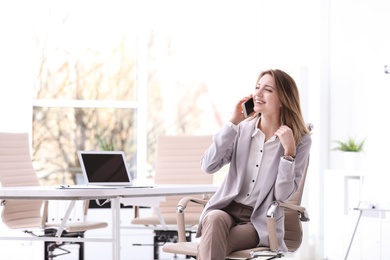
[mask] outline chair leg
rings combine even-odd
[[[159,236],[155,235],[154,237],[153,250],[154,254],[154,258],[153,258],[154,260],[159,259]]]
[[[53,258],[63,255],[69,254],[71,253],[70,251],[63,248],[61,247],[66,243],[60,242],[61,243],[53,242],[45,242],[46,247],[45,254],[45,260],[53,260]],[[60,250],[64,252],[63,253],[55,254],[54,253],[55,248]]]
[[[154,251],[154,260],[159,259],[159,248],[161,243],[164,244],[167,242],[177,242],[178,240],[178,236],[177,231],[160,230],[156,230],[154,233],[154,241],[153,245]]]
[[[46,241],[44,243],[44,249],[45,247],[44,254],[45,254],[44,259],[47,260],[54,260],[52,259],[58,256],[67,254],[71,253],[71,252],[61,247],[66,244],[64,243],[57,244],[56,242],[52,242]],[[79,246],[78,260],[84,260],[84,243],[82,242],[76,242],[73,244],[78,244]],[[59,249],[63,251],[65,253],[56,254],[55,256],[54,251],[55,249]]]
[[[81,242],[76,243],[79,245],[79,258],[77,259],[81,260],[84,260],[84,244],[85,243]]]
[[[166,244],[164,243],[168,242],[171,242],[176,243],[178,240],[178,236],[177,231],[155,231],[154,236],[153,248],[154,250],[154,260],[159,259],[159,251],[160,243]],[[187,232],[186,236],[186,240],[191,243],[192,237],[192,232]],[[187,254],[186,259],[193,259],[193,256],[188,256]],[[172,259],[177,259],[177,255],[175,254]]]
[[[54,251],[56,247],[55,243],[51,242],[52,243],[48,242],[45,242],[46,245],[47,243],[47,247],[44,248],[46,248],[45,253],[45,259],[48,260],[54,260],[52,259],[56,256],[54,256]]]
[[[49,247],[52,242],[45,241],[44,244],[44,259],[47,260],[52,260],[52,256],[50,256],[50,259],[49,256]],[[50,253],[51,254],[52,254],[52,252]]]
[[[84,242],[77,242],[77,243],[79,246],[79,260],[84,260]],[[84,234],[82,234],[81,233],[80,238],[84,238]]]
[[[187,232],[186,239],[186,241],[191,242],[192,240],[192,232]],[[187,255],[186,254],[186,259],[190,259],[194,257]]]

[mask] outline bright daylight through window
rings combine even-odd
[[[120,150],[125,152],[130,169],[134,176],[152,181],[153,175],[156,137],[161,134],[209,134],[214,132],[223,121],[220,106],[213,99],[204,71],[207,66],[211,67],[217,54],[211,55],[206,65],[199,54],[208,55],[215,45],[202,43],[200,35],[196,35],[183,24],[183,28],[170,27],[172,21],[168,21],[165,27],[153,20],[140,16],[150,8],[133,2],[118,1],[108,5],[98,2],[93,6],[93,13],[88,1],[79,1],[76,8],[64,1],[50,1],[49,5],[42,1],[42,5],[36,13],[33,26],[35,54],[34,60],[33,125],[33,161],[42,183],[48,185],[55,185],[61,183],[71,184],[80,182],[80,166],[77,156],[77,150]],[[202,31],[207,34],[211,33],[212,29]],[[222,85],[224,79],[218,79]],[[198,26],[206,27],[207,23]],[[194,21],[189,18],[187,22]]]

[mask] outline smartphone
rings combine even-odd
[[[251,99],[250,99],[244,103],[242,105],[242,110],[244,114],[245,117],[248,117],[253,111],[254,113],[254,101],[252,97]]]

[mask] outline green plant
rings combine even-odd
[[[339,140],[333,141],[338,145],[332,149],[336,151],[351,152],[361,152],[363,149],[365,141],[365,139],[363,140],[357,140],[359,139],[349,137],[347,141],[343,141]]]

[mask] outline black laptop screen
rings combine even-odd
[[[82,154],[85,170],[89,180],[89,183],[109,183],[113,182],[117,183],[124,182],[130,182],[124,162],[122,154],[97,154]]]

